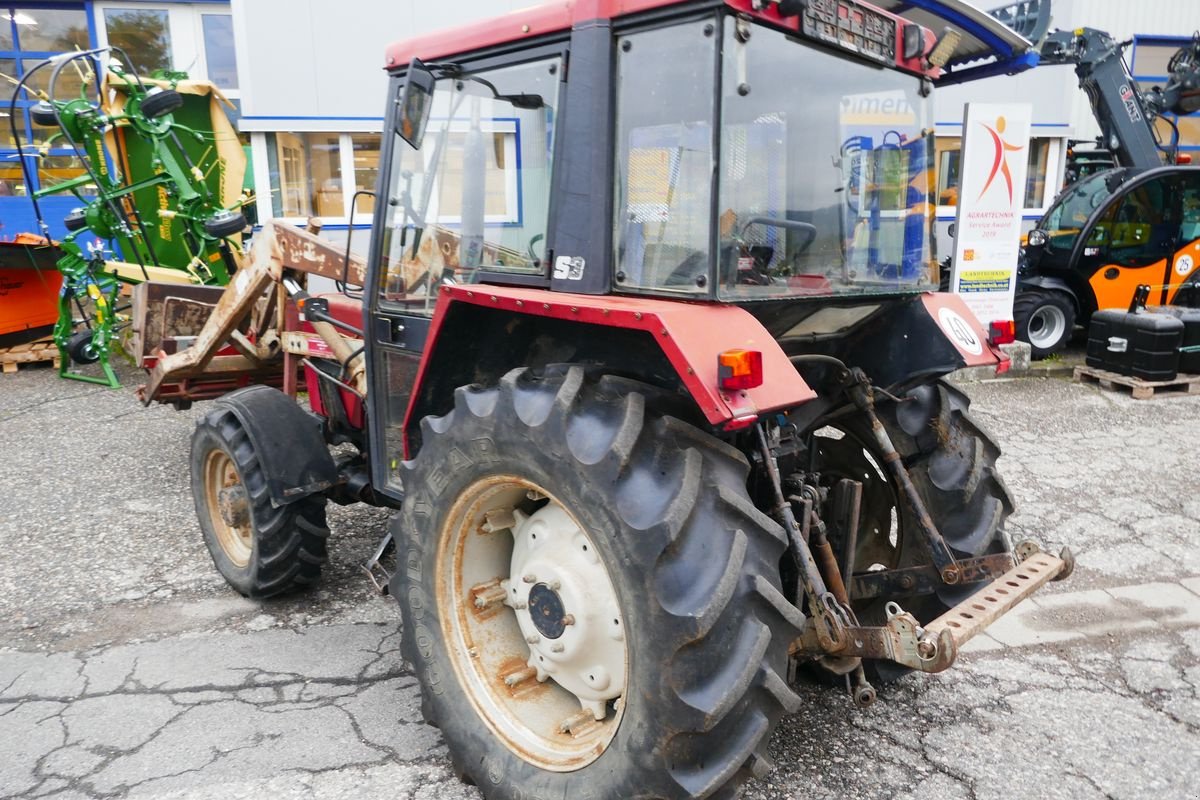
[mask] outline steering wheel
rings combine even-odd
[[[776,227],[799,232],[807,235],[803,242],[798,246],[795,252],[800,254],[809,247],[815,240],[818,232],[816,226],[805,222],[761,216],[756,216],[748,219],[742,226],[738,238],[743,241],[746,231],[753,225],[762,225],[768,227]]]
[[[544,234],[539,233],[530,239],[527,245],[527,251],[529,258],[532,263],[540,263],[540,258],[535,251],[535,246],[545,238]]]

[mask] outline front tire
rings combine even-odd
[[[441,729],[460,777],[477,785],[488,800],[536,797],[649,798],[730,797],[747,777],[766,770],[765,741],[784,712],[796,711],[799,700],[785,683],[789,644],[800,634],[804,618],[781,594],[778,564],[787,544],[782,529],[753,506],[746,493],[748,464],[742,454],[681,421],[649,411],[641,387],[619,379],[588,380],[580,367],[544,376],[516,369],[493,388],[460,387],[449,415],[422,420],[420,453],[404,465],[405,503],[394,524],[399,565],[391,586],[404,615],[402,650],[422,684],[425,719]],[[564,658],[578,655],[558,624],[567,614],[573,627],[600,624],[621,635],[625,676],[608,675],[622,690],[602,696],[602,721],[588,720],[580,732],[563,734],[560,722],[596,701],[580,696],[548,669],[560,645]],[[520,575],[508,574],[509,565],[525,564],[526,521],[542,514],[564,521],[577,548],[591,547],[610,584],[593,576],[589,593],[573,587],[564,556]],[[540,587],[539,609],[553,609],[536,631],[519,615],[533,610],[533,588]],[[596,643],[594,662],[620,663],[611,647]],[[480,609],[479,602],[498,586],[495,596],[520,596]]]
[[[263,471],[262,459],[234,411],[220,405],[197,423],[191,442],[191,481],[194,500],[204,539],[217,568],[231,586],[246,597],[265,598],[316,584],[327,555],[326,497],[317,494],[280,507],[274,507]]]
[[[1062,292],[1034,290],[1019,293],[1014,300],[1014,314],[1017,338],[1030,344],[1032,359],[1039,360],[1058,352],[1066,347],[1073,335],[1076,316],[1074,304],[1071,298]]]

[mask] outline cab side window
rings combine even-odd
[[[1107,229],[1106,236],[1110,257],[1114,262],[1129,266],[1145,266],[1162,260],[1172,249],[1179,234],[1179,220],[1173,200],[1173,179],[1163,177],[1142,184],[1127,192],[1114,203],[1099,226]]]
[[[1184,180],[1181,196],[1181,224],[1179,245],[1183,245],[1200,240],[1200,175],[1188,175]]]

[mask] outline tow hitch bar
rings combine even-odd
[[[953,665],[960,647],[1049,581],[1067,577],[1073,569],[1074,559],[1068,548],[1056,556],[1042,551],[1032,552],[1032,546],[1025,542],[1021,547],[1029,555],[1019,564],[922,628],[914,617],[894,602],[887,604],[888,621],[881,627],[853,627],[848,629],[848,645],[834,654],[838,656],[889,660],[915,670],[930,673],[943,671]],[[810,655],[824,652],[808,631],[792,645],[792,652]]]

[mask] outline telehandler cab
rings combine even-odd
[[[1030,43],[964,2],[902,4],[912,19],[849,0],[684,2],[673,0],[559,2],[390,47],[385,143],[368,259],[344,258],[319,237],[269,222],[191,346],[160,350],[144,396],[186,397],[188,382],[281,358],[285,393],[259,385],[219,398],[195,431],[190,462],[199,520],[218,568],[237,590],[259,598],[314,583],[327,554],[326,502],[368,502],[400,510],[367,570],[402,606],[404,655],[422,684],[424,717],[441,729],[459,774],[491,798],[731,798],[744,780],[767,770],[766,741],[781,716],[801,706],[790,684],[798,665],[844,683],[859,706],[875,700],[873,684],[950,667],[960,645],[1073,563],[1026,542],[1012,549],[1002,528],[1014,505],[995,467],[1000,448],[968,414],[968,398],[941,378],[961,367],[1007,364],[960,298],[935,292],[931,92],[938,77],[987,57],[1020,61]],[[310,296],[302,273],[329,275],[362,291]],[[312,412],[294,402],[298,369],[305,379]],[[920,21],[959,26],[940,37]]]

